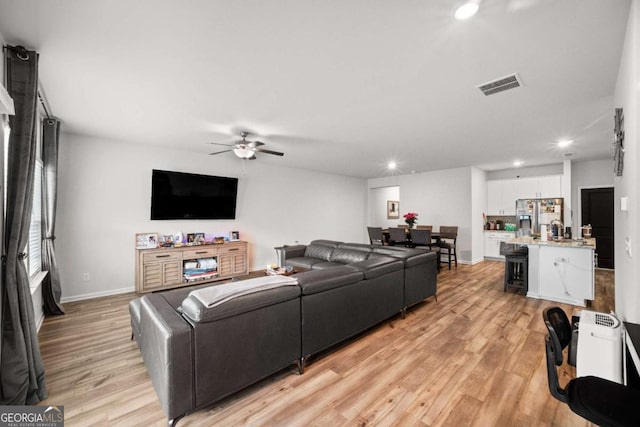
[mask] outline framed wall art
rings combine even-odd
[[[391,200],[387,201],[387,219],[399,219],[399,201],[389,201]]]

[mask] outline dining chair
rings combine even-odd
[[[457,242],[458,226],[440,226],[440,247],[442,251],[441,254],[445,253],[446,250],[447,257],[447,261],[449,270],[451,270],[451,262],[454,261],[455,262],[455,266],[457,269]]]
[[[432,240],[431,234],[431,230],[421,229],[410,229],[411,241],[411,247],[423,247],[427,248],[431,252],[436,252],[437,258],[437,268],[439,272],[441,268],[440,255],[440,250],[441,250],[439,246],[434,247]]]
[[[400,228],[401,227],[395,227],[397,228],[390,227],[389,230],[390,245],[397,246],[407,246],[407,237],[406,232],[404,227]]]
[[[369,239],[370,239],[370,244],[375,245],[383,245],[384,239],[383,232],[381,227],[367,227]]]
[[[417,225],[416,227],[417,229],[426,230],[432,231],[433,230],[433,226],[431,225]]]

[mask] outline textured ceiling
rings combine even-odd
[[[482,0],[479,13],[468,21],[456,21],[452,15],[459,1],[400,1],[364,0],[340,1],[280,0],[217,1],[205,0],[96,0],[20,1],[0,0],[0,31],[8,44],[22,44],[40,53],[40,80],[54,114],[64,121],[64,131],[133,143],[164,146],[206,154],[217,149],[206,142],[231,142],[242,129],[254,132],[267,148],[286,152],[284,157],[261,155],[257,161],[360,177],[387,176],[386,162],[396,160],[399,174],[474,165],[489,170],[508,168],[517,157],[528,166],[562,162],[564,153],[552,144],[557,138],[575,139],[573,160],[606,158],[612,155],[613,95],[630,3],[620,0]],[[475,86],[517,72],[525,86],[486,97]],[[226,161],[241,162],[230,153],[224,153]]]

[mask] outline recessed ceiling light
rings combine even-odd
[[[561,139],[563,140],[558,140],[557,143],[558,147],[563,148],[567,147],[573,143],[575,141],[567,139]]]
[[[396,169],[397,165],[396,162],[392,161],[391,160],[388,164],[388,169],[392,170]]]
[[[459,20],[465,20],[475,15],[478,11],[479,7],[478,3],[473,1],[469,1],[458,8],[455,13],[455,18]]]
[[[513,166],[518,167],[522,166],[524,163],[524,161],[520,160],[516,160],[513,162]]]

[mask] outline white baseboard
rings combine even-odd
[[[36,333],[38,333],[42,325],[45,318],[44,312],[43,314],[42,312],[40,317],[36,322]]]
[[[71,302],[90,299],[108,296],[126,293],[133,292],[135,291],[135,287],[129,287],[127,288],[123,288],[111,290],[95,292],[91,293],[77,295],[66,297],[63,296],[61,299],[61,303]]]

